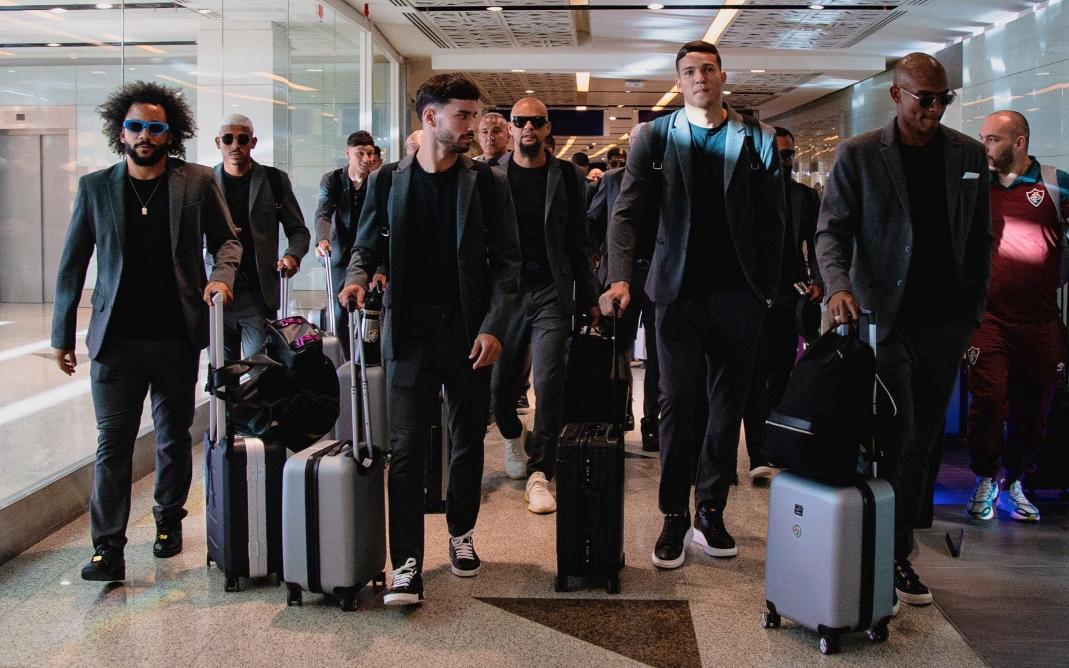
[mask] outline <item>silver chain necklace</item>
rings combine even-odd
[[[142,216],[148,216],[148,203],[151,201],[164,177],[164,176],[159,177],[155,186],[146,200],[142,199],[132,178],[128,174],[128,179],[135,195],[141,206],[140,212]]]

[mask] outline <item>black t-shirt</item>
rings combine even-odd
[[[724,174],[727,122],[709,129],[691,124],[693,158],[692,162],[691,223],[686,254],[681,294],[694,297],[703,296],[714,290],[746,286],[746,281],[727,222],[724,194]]]
[[[525,285],[534,288],[543,287],[553,281],[549,263],[545,234],[545,210],[547,194],[548,170],[548,161],[539,168],[525,168],[512,161],[508,168],[508,177],[515,207],[523,265],[521,273]]]
[[[367,178],[358,183],[350,179],[351,209],[351,216],[350,225],[354,230],[357,226],[367,191],[366,186]],[[349,178],[346,173],[345,178]]]
[[[258,285],[255,251],[249,216],[250,200],[250,189],[252,170],[240,177],[235,177],[223,171],[224,192],[231,217],[235,226],[238,230],[238,237],[243,249],[237,280],[243,283]]]
[[[429,173],[423,170],[418,161],[412,161],[413,170],[409,196],[410,222],[407,232],[404,293],[401,303],[410,308],[426,305],[451,307],[459,312],[459,272],[457,256],[457,198],[459,162],[447,171],[438,173]]]
[[[913,241],[910,251],[910,264],[899,314],[899,321],[920,325],[930,325],[948,322],[960,313],[959,292],[955,269],[946,191],[946,172],[941,135],[937,134],[935,139],[924,146],[910,146],[900,142],[899,149],[905,172],[908,191]]]
[[[157,179],[147,180],[127,179],[124,190],[124,199],[126,234],[123,256],[123,267],[116,300],[108,326],[108,333],[116,337],[144,340],[188,340],[189,335],[178,292],[171,241],[168,185],[166,175]],[[148,211],[142,216],[142,206]]]

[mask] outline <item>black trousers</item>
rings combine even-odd
[[[626,345],[636,339],[640,319],[645,330],[646,344],[646,358],[644,368],[643,392],[643,416],[647,419],[657,419],[659,415],[659,379],[660,375],[658,359],[656,326],[655,322],[656,314],[655,305],[646,293],[644,288],[649,269],[648,260],[633,264],[631,284],[632,288],[630,306],[621,316],[616,339]],[[632,378],[629,373],[628,380]]]
[[[422,568],[424,549],[424,489],[426,461],[431,441],[431,429],[439,414],[439,392],[444,384],[452,445],[447,492],[447,525],[452,536],[460,536],[474,528],[479,513],[490,376],[490,367],[474,370],[468,356],[472,347],[466,334],[462,315],[449,309],[420,307],[419,311],[400,318],[400,331],[394,358],[386,363],[392,451],[388,477],[390,554],[395,569],[413,556]]]
[[[917,525],[929,476],[930,462],[942,432],[947,408],[959,370],[960,361],[975,327],[973,316],[967,316],[935,327],[895,326],[885,340],[877,345],[877,371],[893,400],[880,391],[877,414],[876,443],[883,455],[878,474],[890,482],[895,492],[895,559],[907,559],[914,547],[913,532]]]
[[[751,468],[767,463],[767,455],[765,451],[766,431],[766,422],[770,409],[779,404],[785,392],[790,375],[795,363],[798,340],[797,325],[795,319],[795,306],[797,302],[797,294],[777,301],[767,314],[759,337],[753,375],[746,402],[743,419],[745,430],[746,447]]]
[[[701,298],[682,297],[671,304],[657,306],[658,348],[660,366],[661,414],[659,429],[661,464],[659,506],[663,513],[686,513],[689,508],[689,485],[695,480],[695,505],[724,509],[736,469],[740,424],[748,385],[751,378],[757,339],[767,307],[749,287],[712,292]],[[699,398],[694,391],[696,370],[703,358],[706,364],[705,384],[708,419],[695,474],[692,456],[695,408]]]
[[[121,549],[125,546],[131,499],[133,452],[146,395],[151,396],[156,442],[156,478],[154,515],[157,521],[181,520],[186,514],[184,507],[190,487],[192,467],[190,430],[193,419],[199,352],[186,341],[147,341],[128,339],[111,339],[91,363],[91,389],[98,432],[98,444],[90,509],[91,536],[95,549],[107,545]]]

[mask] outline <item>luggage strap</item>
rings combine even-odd
[[[875,568],[876,520],[876,502],[874,493],[867,482],[861,481],[854,486],[861,492],[862,504],[862,539],[860,599],[858,623],[854,630],[859,631],[865,630],[872,626],[873,621]]]

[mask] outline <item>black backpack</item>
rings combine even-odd
[[[864,469],[866,461],[876,456],[873,448],[875,392],[877,383],[875,354],[872,348],[860,340],[856,326],[845,336],[830,330],[811,345],[792,371],[783,399],[771,412],[767,421],[766,453],[771,464],[810,478],[832,484],[853,484]]]

